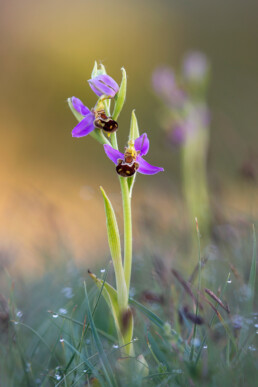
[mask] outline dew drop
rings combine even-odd
[[[256,328],[258,328],[258,324],[257,323],[253,326]]]
[[[61,378],[62,377],[58,374],[55,374],[55,378],[58,382]]]
[[[58,316],[58,314],[53,314],[52,316],[53,318],[57,318]]]
[[[228,278],[227,283],[231,284],[229,283],[232,283],[232,281],[233,280],[229,279]]]
[[[20,318],[24,315],[23,314],[22,311],[18,310],[16,314],[17,317]]]
[[[116,349],[119,348],[119,345],[114,344],[113,347],[114,348]]]
[[[72,299],[74,295],[73,292],[73,291],[71,287],[64,287],[61,291],[67,299]]]
[[[64,341],[64,339],[62,338],[60,338],[60,342],[63,343]]]
[[[101,273],[105,273],[106,269],[101,269],[100,271]]]
[[[207,349],[208,347],[209,346],[205,345],[204,344],[203,349]]]
[[[59,311],[60,314],[67,314],[67,310],[64,308],[60,308]]]
[[[137,338],[133,338],[133,341],[137,341],[140,340],[136,337]]]
[[[87,370],[85,369],[82,371],[85,373],[87,373]]]
[[[249,350],[253,352],[257,350],[256,349],[254,345],[250,345],[248,348]]]
[[[14,321],[14,324],[17,325],[20,323],[18,321]]]
[[[131,289],[130,287],[129,293],[130,297],[134,297],[136,293],[136,291],[134,287],[132,287]]]
[[[193,346],[196,347],[200,346],[200,340],[198,338],[194,338],[191,343],[192,343]]]

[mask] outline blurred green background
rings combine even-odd
[[[165,168],[165,173],[152,177],[138,176],[135,194],[135,247],[149,243],[149,238],[143,238],[143,224],[151,225],[150,213],[156,223],[157,240],[175,224],[183,229],[183,208],[180,181],[180,169],[178,153],[166,146],[159,122],[159,105],[151,87],[151,74],[158,65],[167,64],[179,69],[183,55],[190,50],[199,50],[206,54],[212,65],[212,80],[209,95],[209,104],[212,112],[211,141],[209,156],[209,175],[212,192],[220,211],[234,220],[242,220],[243,213],[251,223],[254,218],[256,182],[252,179],[246,181],[240,173],[243,163],[251,168],[257,179],[254,163],[257,159],[258,85],[257,47],[258,25],[257,20],[258,2],[236,0],[218,1],[196,0],[191,2],[184,0],[132,0],[128,1],[52,0],[37,1],[33,0],[0,0],[1,81],[0,104],[1,127],[0,236],[1,262],[12,270],[21,270],[26,273],[45,265],[37,256],[49,257],[49,252],[60,255],[60,246],[65,245],[66,255],[85,260],[94,260],[101,254],[108,255],[103,204],[98,186],[103,185],[113,201],[121,223],[121,207],[118,184],[112,163],[107,159],[100,147],[92,138],[73,139],[70,131],[77,124],[66,103],[67,97],[78,96],[89,108],[95,104],[95,96],[87,84],[95,60],[102,62],[110,75],[120,82],[122,65],[127,70],[128,78],[127,102],[119,121],[118,139],[120,147],[124,147],[128,134],[131,110],[135,107],[141,131],[147,131],[151,142],[151,149],[147,161]]]

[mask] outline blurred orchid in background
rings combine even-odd
[[[207,234],[209,234],[211,216],[208,191],[207,174],[207,155],[209,143],[210,112],[206,100],[207,89],[209,80],[210,68],[207,58],[203,53],[197,52],[189,52],[184,58],[181,71],[178,75],[171,68],[163,66],[156,69],[153,74],[152,81],[154,91],[164,104],[163,106],[161,124],[166,132],[167,142],[173,146],[181,148],[181,162],[184,194],[188,209],[191,225],[195,217],[199,217],[198,218],[203,230],[207,230]]]

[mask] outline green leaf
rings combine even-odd
[[[124,68],[121,69],[122,73],[122,79],[119,90],[115,97],[115,104],[113,112],[112,117],[116,122],[120,114],[122,109],[125,102],[126,97],[127,81],[127,77],[126,72]]]
[[[100,187],[103,196],[105,208],[108,239],[109,245],[114,267],[116,279],[116,283],[118,298],[118,304],[121,311],[127,309],[128,301],[128,297],[126,284],[125,280],[121,254],[121,248],[119,231],[115,214],[111,203],[102,187]]]
[[[99,353],[99,355],[102,366],[106,379],[107,384],[110,386],[116,386],[117,384],[106,354],[104,351],[101,341],[98,335],[96,327],[94,323],[90,307],[89,302],[86,285],[86,282],[84,282],[85,293],[86,309],[88,317],[92,332],[93,338],[95,342],[96,347]]]
[[[123,346],[125,352],[129,355],[134,356],[133,347],[131,343],[133,334],[133,315],[129,308],[121,313],[118,303],[118,295],[116,290],[109,284],[100,279],[94,274],[90,272],[88,273],[97,285],[99,289],[102,289],[102,293],[112,313],[114,319],[115,325],[117,332],[120,346]],[[126,330],[122,332],[121,327],[123,313],[129,313],[130,313],[128,317],[127,322]]]
[[[102,294],[105,299],[112,313],[114,320],[119,339],[119,342],[123,342],[122,334],[120,328],[119,320],[120,312],[118,302],[117,291],[109,284],[100,279],[94,274],[90,272],[89,273],[90,277],[94,280],[99,289],[102,289]]]

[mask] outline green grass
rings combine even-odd
[[[254,386],[257,369],[257,333],[258,315],[255,311],[256,245],[255,233],[253,229],[252,245],[247,245],[244,239],[240,244],[216,242],[216,257],[203,249],[200,240],[199,255],[189,263],[186,256],[177,261],[165,262],[142,252],[142,259],[134,257],[133,278],[134,296],[129,299],[134,312],[135,326],[134,339],[135,357],[124,357],[124,348],[119,348],[112,317],[101,294],[87,273],[87,268],[67,270],[65,265],[54,268],[43,277],[26,284],[17,279],[15,285],[9,279],[9,289],[4,289],[4,295],[8,299],[9,319],[5,320],[0,313],[1,344],[0,349],[0,386],[22,386],[127,386]],[[106,271],[102,279],[112,281],[113,275],[112,270]],[[177,278],[172,274],[171,269],[176,269]],[[4,307],[1,299],[1,312]],[[195,270],[196,263],[199,269]],[[205,292],[206,287],[210,293]]]

